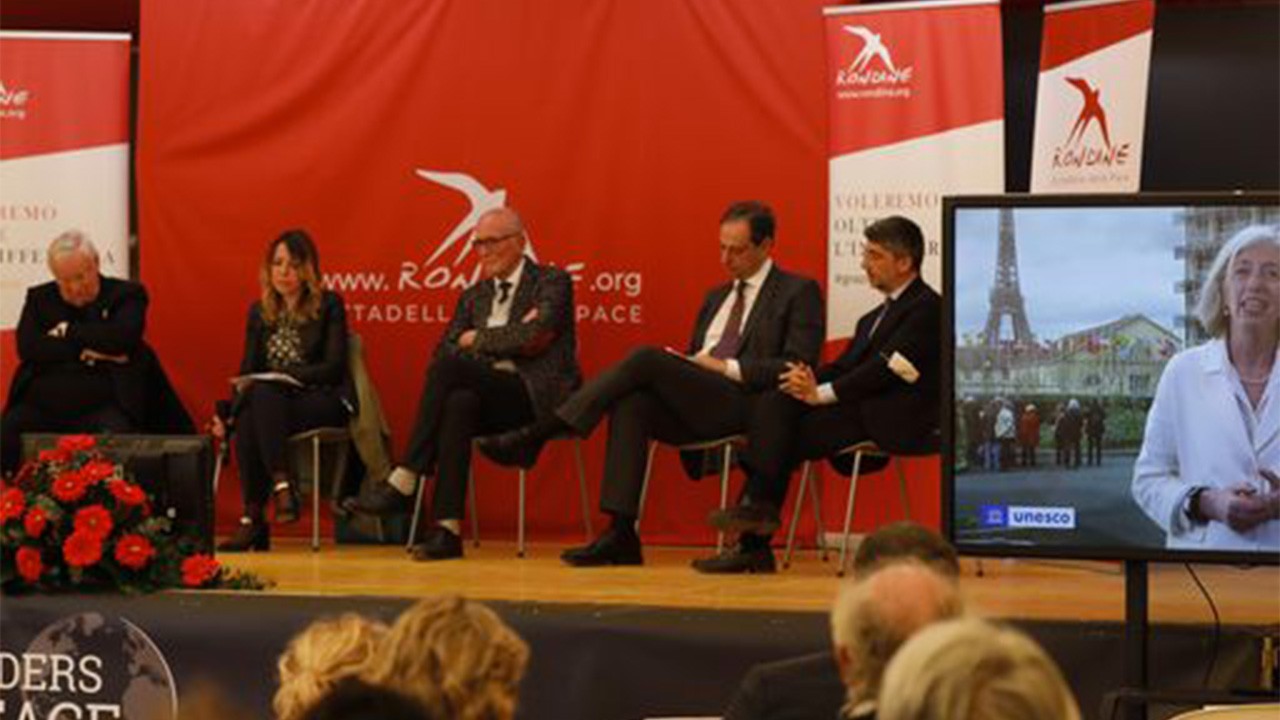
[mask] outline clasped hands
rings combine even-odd
[[[779,390],[802,402],[811,405],[819,405],[818,385],[813,371],[807,364],[800,362],[787,362],[785,371],[779,375]]]
[[[1245,532],[1265,522],[1280,519],[1280,477],[1273,471],[1264,468],[1258,472],[1270,489],[1260,492],[1256,486],[1246,483],[1239,483],[1223,488],[1209,488],[1201,492],[1199,499],[1200,513],[1208,519],[1223,522],[1237,532]]]

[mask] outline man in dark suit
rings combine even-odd
[[[714,557],[695,561],[695,568],[710,573],[750,572],[773,561],[768,539],[779,524],[778,512],[786,496],[792,471],[802,460],[822,458],[857,442],[872,440],[889,452],[917,449],[937,432],[940,383],[941,297],[919,277],[925,242],[918,226],[909,219],[894,215],[867,226],[861,264],[871,285],[885,295],[885,301],[860,318],[852,339],[838,359],[815,372],[805,363],[791,363],[778,379],[779,389],[763,395],[755,405],[748,428],[748,447],[743,459],[749,476],[742,504],[712,515],[712,525],[740,533],[737,545]]]
[[[709,291],[697,316],[691,341],[684,352],[644,346],[593,379],[542,421],[492,440],[490,451],[496,456],[529,463],[547,438],[567,430],[586,437],[607,413],[610,417],[601,506],[613,519],[611,527],[590,545],[565,551],[561,558],[570,565],[587,566],[642,563],[641,544],[635,529],[649,441],[682,444],[713,439],[743,431],[755,396],[776,386],[776,377],[791,363],[810,363],[818,354],[824,331],[820,288],[814,280],[785,272],[770,260],[776,226],[772,211],[760,202],[749,201],[732,204],[722,216],[719,234],[721,261],[733,280]]]
[[[524,254],[528,238],[519,215],[511,208],[496,208],[481,215],[470,242],[479,257],[483,279],[463,292],[429,369],[416,421],[401,463],[371,495],[356,502],[355,510],[381,514],[403,507],[405,499],[413,494],[420,477],[437,468],[432,511],[437,524],[414,550],[414,560],[435,560],[462,557],[460,533],[473,438],[529,424],[552,410],[582,381],[577,361],[572,281],[565,271],[536,263]]]
[[[17,469],[21,456],[21,434],[31,432],[113,432],[148,431],[192,432],[191,420],[173,393],[152,352],[142,340],[149,297],[141,284],[100,276],[98,251],[84,233],[72,230],[52,240],[47,252],[47,263],[54,280],[28,289],[16,333],[17,347],[21,363],[14,375],[0,427],[0,467],[6,475]]]

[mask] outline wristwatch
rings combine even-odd
[[[1209,488],[1206,486],[1196,486],[1189,492],[1184,497],[1182,505],[1182,511],[1185,517],[1193,523],[1200,524],[1207,522],[1207,519],[1200,510],[1199,503],[1199,499],[1202,493]]]

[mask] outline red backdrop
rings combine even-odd
[[[784,267],[824,278],[826,123],[823,23],[818,0],[557,0],[367,0],[345,3],[298,3],[257,0],[146,1],[142,5],[138,169],[142,275],[152,294],[149,334],[188,407],[204,418],[238,364],[246,309],[257,293],[256,272],[265,244],[285,227],[305,226],[320,243],[323,271],[342,287],[392,425],[397,451],[407,435],[429,355],[473,262],[443,244],[470,209],[464,194],[414,174],[419,169],[466,174],[522,211],[538,257],[575,271],[582,362],[589,376],[641,343],[684,344],[704,290],[725,277],[717,259],[717,216],[732,199],[763,198],[780,217],[777,258]],[[661,454],[645,517],[645,536],[656,541],[710,541],[704,515],[717,501],[716,483],[688,484],[669,450]],[[580,533],[569,447],[551,446],[531,478],[530,533],[556,539]],[[514,533],[515,472],[480,464],[480,517],[491,535]],[[598,431],[586,448],[593,503],[597,497],[604,432]],[[937,517],[937,482],[925,482],[913,500],[926,519]],[[859,524],[872,520],[879,497],[893,503],[897,493],[868,488]],[[238,487],[226,483],[218,506],[224,522],[236,515]],[[936,462],[921,467],[935,477]]]

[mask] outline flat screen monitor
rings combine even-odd
[[[215,459],[211,437],[206,435],[181,435],[106,434],[95,436],[100,450],[111,459],[123,464],[128,474],[154,498],[156,509],[171,519],[175,530],[194,533],[202,550],[211,552],[213,535],[213,479]],[[24,458],[34,458],[40,450],[54,447],[62,436],[58,434],[31,433],[22,435]]]
[[[944,368],[951,375],[944,391],[944,524],[961,552],[983,555],[1277,564],[1280,559],[1280,521],[1274,513],[1280,487],[1280,367],[1270,376],[1255,364],[1238,370],[1226,336],[1265,338],[1276,329],[1280,284],[1275,234],[1280,218],[1280,192],[1240,193],[951,197],[944,200],[945,293]],[[1211,517],[1225,503],[1234,504],[1233,523]]]

